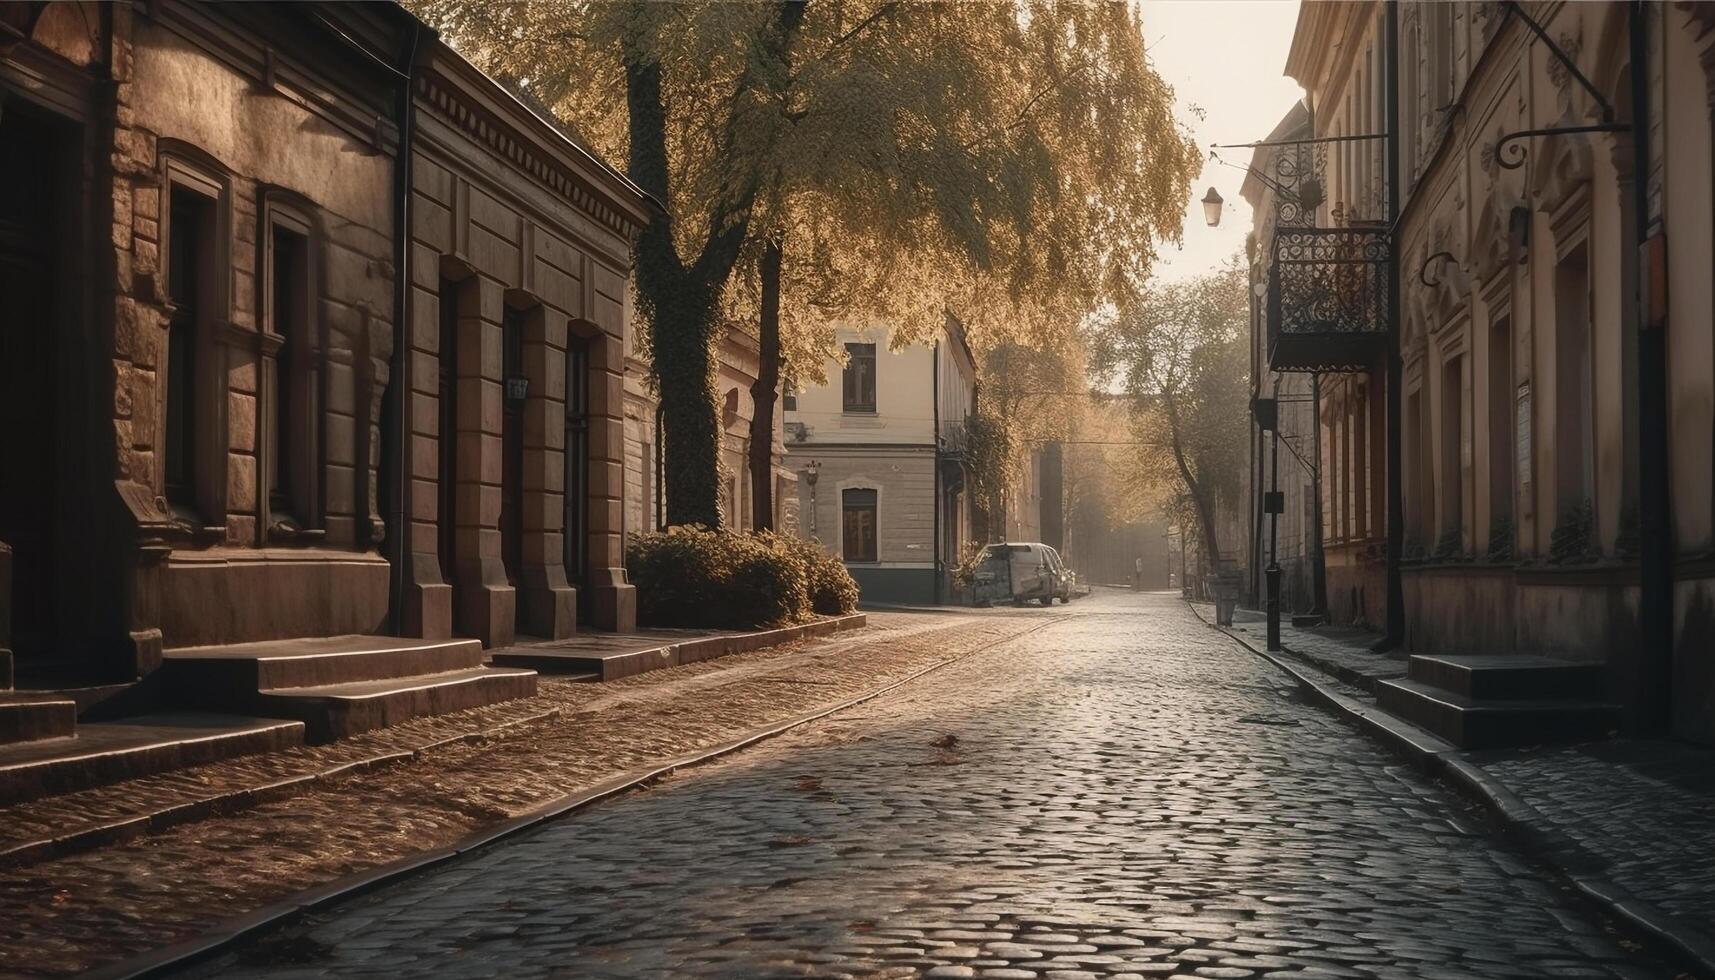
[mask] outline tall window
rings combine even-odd
[[[1462,463],[1463,413],[1462,377],[1463,359],[1461,355],[1448,359],[1443,366],[1441,390],[1441,533],[1443,537],[1462,534],[1463,467]]]
[[[172,505],[186,507],[196,507],[197,440],[196,379],[199,321],[204,303],[210,242],[213,232],[213,205],[208,199],[179,187],[171,191],[168,254],[168,276],[171,313],[168,331],[165,389],[165,425],[162,441],[166,496]]]
[[[307,328],[310,299],[308,293],[308,242],[306,236],[286,227],[274,226],[270,235],[269,326],[281,343],[273,359],[271,403],[268,407],[267,486],[272,525],[285,519],[305,526],[313,519],[311,482],[313,415],[311,375]]]
[[[523,483],[524,437],[523,414],[526,393],[515,384],[523,380],[523,314],[517,310],[507,307],[502,318],[502,458],[500,524],[502,561],[510,582],[517,585],[522,569],[522,549],[524,526],[523,503]]]
[[[797,391],[794,382],[789,380],[783,385],[782,402],[782,411],[797,411],[798,407],[797,402]]]
[[[872,343],[846,343],[848,359],[842,373],[843,407],[844,412],[876,412],[876,345]]]
[[[1424,538],[1424,515],[1428,502],[1428,476],[1422,464],[1422,422],[1421,391],[1414,391],[1408,396],[1405,407],[1404,444],[1402,455],[1402,478],[1406,493],[1404,498],[1407,535],[1417,547],[1427,547]]]
[[[842,492],[842,552],[844,560],[855,562],[873,562],[878,560],[877,537],[877,491],[870,489],[847,489]]]
[[[1581,242],[1558,262],[1555,269],[1556,421],[1555,455],[1557,521],[1592,497],[1591,484],[1591,393],[1589,272],[1586,245]]]
[[[1513,516],[1514,506],[1513,470],[1514,466],[1514,391],[1512,367],[1512,333],[1509,316],[1503,315],[1491,321],[1489,331],[1489,377],[1488,381],[1489,415],[1488,419],[1491,532],[1491,550],[1497,543],[1493,538]]]

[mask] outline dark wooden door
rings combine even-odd
[[[457,283],[443,278],[440,283],[440,339],[438,365],[439,422],[437,488],[437,551],[443,577],[451,585],[456,575],[456,532],[458,517],[456,509],[457,449],[457,353]]]
[[[500,520],[502,559],[509,584],[516,586],[521,582],[523,529],[523,417],[527,394],[515,385],[523,376],[522,318],[516,311],[508,310],[503,320],[502,333],[503,400],[501,514]]]
[[[58,176],[54,171],[56,132],[13,101],[0,121],[0,539],[13,548],[12,589],[0,602],[10,605],[13,650],[22,668],[52,656],[57,630],[54,587],[58,543],[56,431],[58,427],[59,332],[54,302],[56,223],[52,210]]]
[[[564,562],[567,575],[578,587],[581,620],[587,617],[589,600],[587,584],[588,567],[589,493],[589,360],[587,344],[573,337],[567,358],[564,517]]]

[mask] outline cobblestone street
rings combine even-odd
[[[869,703],[731,758],[530,832],[451,865],[348,902],[195,969],[195,976],[758,976],[1013,977],[1471,977],[1672,976],[1675,971],[1612,931],[1552,877],[1518,858],[1465,803],[1405,766],[1346,724],[1302,701],[1287,677],[1200,623],[1176,596],[1103,592],[1064,611],[1016,614],[1042,617],[1044,628],[976,654]]]

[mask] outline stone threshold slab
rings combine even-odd
[[[704,661],[864,627],[868,617],[862,612],[778,628],[747,632],[652,631],[635,634],[603,634],[503,648],[490,653],[489,662],[498,667],[522,667],[555,674],[588,675],[590,680],[611,681],[645,672]]]

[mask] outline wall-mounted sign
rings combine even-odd
[[[515,376],[505,378],[505,395],[508,400],[515,401],[523,401],[527,396],[529,383],[527,377]]]

